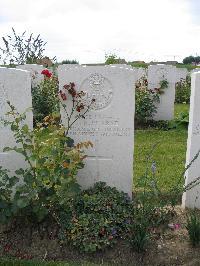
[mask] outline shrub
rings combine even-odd
[[[148,82],[146,78],[147,77],[143,77],[136,83],[135,102],[136,100],[135,107],[135,114],[136,122],[144,124],[148,122],[146,121],[152,120],[153,117],[157,111],[157,109],[156,105],[159,101],[160,99],[160,95],[164,93],[165,88],[167,88],[168,84],[167,80],[162,80],[160,83],[160,88],[148,89]]]
[[[178,82],[176,84],[176,90],[175,99],[175,103],[190,103],[191,86],[191,80],[190,76],[187,76],[186,80],[182,79]]]
[[[66,236],[68,240],[72,243],[72,245],[78,248],[84,252],[93,252],[99,250],[105,249],[106,247],[111,246],[116,242],[117,237],[122,236],[125,231],[126,231],[128,223],[130,222],[130,215],[131,203],[127,194],[120,192],[115,188],[111,188],[102,182],[97,182],[93,188],[83,191],[80,195],[76,200],[74,204],[74,209],[73,216],[70,222],[66,227],[66,221],[63,221],[63,225],[66,230]]]
[[[29,166],[27,169],[20,169],[16,170],[16,177],[12,177],[8,182],[8,177],[6,170],[1,172],[1,187],[7,187],[4,194],[12,192],[13,186],[18,179],[24,182],[16,186],[14,196],[12,199],[10,193],[6,199],[11,200],[12,208],[14,211],[13,215],[24,216],[27,220],[40,222],[48,215],[52,215],[57,208],[61,208],[68,200],[70,198],[79,191],[79,186],[76,181],[76,176],[79,169],[84,168],[83,160],[85,156],[82,152],[79,146],[75,146],[72,139],[65,135],[65,128],[51,123],[50,117],[45,120],[45,125],[33,130],[29,129],[27,125],[23,123],[26,117],[25,114],[19,116],[14,107],[10,105],[11,109],[10,116],[10,120],[6,122],[10,127],[14,134],[16,141],[19,146],[15,147],[8,147],[4,148],[4,151],[14,151],[23,155]],[[91,144],[86,142],[86,146]]]
[[[4,216],[5,222],[9,216],[10,218],[22,216],[31,223],[41,222],[48,216],[56,217],[57,210],[61,210],[68,205],[69,201],[80,189],[77,183],[76,178],[79,169],[84,167],[83,161],[86,156],[83,151],[86,147],[93,146],[91,141],[79,143],[75,146],[73,139],[67,136],[70,128],[76,121],[84,116],[89,110],[94,100],[93,98],[88,105],[84,104],[82,97],[85,92],[76,92],[74,83],[69,84],[64,85],[63,91],[60,91],[58,99],[59,99],[63,107],[66,107],[66,99],[70,100],[70,95],[73,103],[71,112],[67,120],[67,125],[65,128],[59,121],[55,121],[54,117],[49,116],[45,117],[44,121],[32,130],[25,123],[27,113],[19,114],[15,108],[8,102],[10,110],[7,114],[8,119],[4,121],[4,126],[9,126],[14,135],[17,146],[13,147],[5,147],[3,151],[14,151],[22,155],[27,163],[27,169],[19,169],[15,171],[16,176],[9,178],[9,172],[5,169],[1,169],[0,174],[0,187],[2,194],[0,204],[10,206],[11,213],[5,212],[3,207],[0,211],[0,216]],[[48,84],[52,82],[51,77],[51,73],[45,70],[45,80]],[[15,192],[12,198],[11,195],[14,188]],[[17,184],[20,179],[21,183]]]
[[[43,74],[45,78],[44,79],[36,88],[32,88],[32,103],[33,107],[34,123],[35,124],[39,122],[42,122],[45,117],[54,113],[58,113],[59,111],[58,87],[58,81],[57,77],[53,76],[52,73],[47,70],[43,70],[42,73]]]

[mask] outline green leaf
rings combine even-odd
[[[8,147],[4,147],[3,152],[5,152],[13,150],[12,148]]]
[[[29,205],[29,201],[28,198],[22,197],[24,198],[19,198],[17,201],[17,205],[19,208],[23,208]]]
[[[14,172],[18,175],[24,175],[24,169],[21,168],[17,170]]]
[[[11,125],[11,130],[14,131],[16,131],[18,128],[18,126],[14,124]]]
[[[28,133],[29,129],[28,125],[25,124],[22,128],[23,133],[26,134]]]

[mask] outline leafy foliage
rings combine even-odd
[[[44,77],[46,78],[42,81],[40,83],[36,88],[32,88],[32,100],[33,110],[34,120],[35,124],[39,122],[42,122],[45,117],[54,114],[59,113],[59,109],[58,88],[58,80],[56,76],[52,75],[49,77]]]
[[[178,103],[190,103],[191,86],[191,80],[190,76],[187,76],[186,80],[182,79],[178,82],[176,83],[176,87],[175,102]]]
[[[127,63],[133,67],[140,68],[148,68],[149,64],[144,62],[129,62]]]
[[[14,147],[5,147],[3,151],[14,151],[24,156],[27,165],[27,169],[19,169],[15,171],[16,176],[8,178],[8,171],[1,169],[0,173],[1,187],[2,192],[1,199],[1,204],[10,206],[10,210],[13,215],[0,211],[4,221],[9,217],[22,216],[31,222],[40,222],[48,216],[54,216],[57,209],[62,209],[64,205],[66,206],[68,202],[79,190],[79,185],[77,184],[76,177],[78,170],[84,167],[83,161],[85,157],[83,149],[93,145],[89,142],[81,143],[75,146],[73,140],[66,135],[66,129],[61,125],[58,126],[50,116],[46,118],[43,124],[32,130],[25,124],[26,114],[19,114],[9,102],[10,112],[7,113],[9,119],[4,122],[6,126],[9,126],[13,132],[17,145]],[[14,189],[15,192],[11,198],[11,193],[15,184],[16,186]],[[20,180],[20,183],[16,183]]]
[[[126,61],[122,59],[117,56],[118,55],[112,54],[106,54],[105,57],[105,63],[106,65],[113,64],[121,64],[122,60],[124,62]]]
[[[188,216],[187,221],[187,223],[186,228],[188,232],[189,236],[191,242],[193,247],[195,247],[200,244],[200,219],[199,214],[194,211]]]
[[[183,128],[187,128],[189,123],[189,112],[187,111],[183,112],[181,112],[175,119],[169,122],[169,128],[176,128],[180,129]]]
[[[67,238],[72,244],[74,246],[85,252],[93,252],[99,250],[105,249],[106,247],[111,246],[116,242],[117,237],[121,236],[126,230],[127,226],[130,221],[130,215],[131,203],[128,196],[124,192],[119,192],[116,188],[112,188],[108,186],[102,182],[97,182],[93,188],[83,191],[80,195],[76,200],[74,204],[74,210],[72,218],[70,222],[66,228],[66,234]],[[66,223],[64,220],[64,226]]]
[[[168,87],[168,83],[167,80],[162,80],[160,83],[160,88],[148,89],[148,82],[146,78],[147,77],[143,77],[136,83],[136,87],[135,102],[136,100],[135,109],[135,114],[136,120],[140,123],[147,123],[147,121],[152,119],[154,114],[158,111],[157,110],[156,103],[158,103],[160,99],[160,95],[164,94],[164,90]]]
[[[200,56],[187,56],[189,57],[185,57],[183,60],[183,64],[195,64],[196,65],[200,63]]]
[[[17,34],[14,28],[12,28],[12,34],[5,37],[2,37],[4,45],[4,47],[0,47],[0,60],[2,60],[4,64],[23,64],[27,63],[30,64],[37,63],[37,60],[42,58],[45,50],[45,47],[46,43],[41,39],[40,35],[34,36],[32,32],[29,36],[26,36],[26,31],[25,31],[21,34]]]

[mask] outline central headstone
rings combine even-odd
[[[85,117],[85,119],[79,119],[69,132],[69,135],[74,139],[76,143],[89,140],[93,143],[94,147],[87,151],[88,156],[86,160],[84,169],[80,170],[78,176],[78,180],[83,188],[87,188],[93,185],[95,182],[102,181],[106,182],[107,184],[125,192],[132,196],[133,163],[134,131],[134,105],[135,107],[134,96],[135,77],[133,69],[113,66],[72,66],[68,68],[59,65],[58,72],[60,90],[66,84],[70,82],[74,82],[78,91],[82,91],[86,92],[86,99],[89,103],[94,97],[96,100],[91,109]],[[65,112],[61,110],[62,119],[65,125],[66,121]]]

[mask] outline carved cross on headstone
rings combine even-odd
[[[96,180],[94,181],[98,182],[100,179],[101,174],[100,173],[100,161],[103,160],[108,160],[112,161],[113,160],[113,156],[107,157],[108,156],[103,156],[99,154],[100,147],[100,143],[98,139],[95,139],[94,142],[94,148],[93,148],[95,152],[94,151],[95,155],[91,156],[88,156],[87,158],[95,161],[95,173],[94,175]]]

